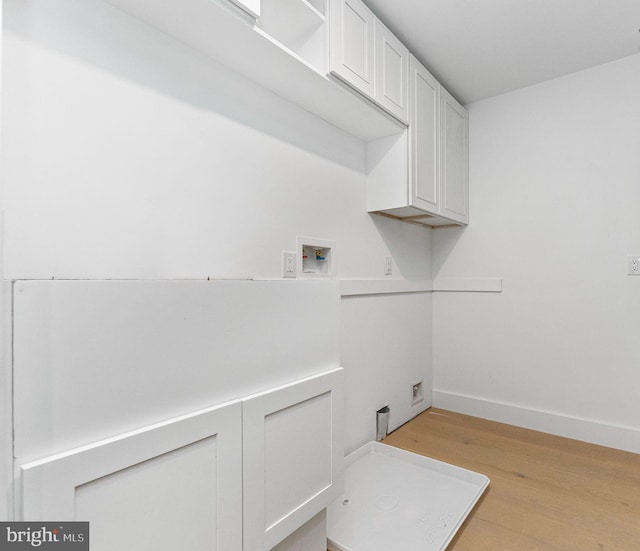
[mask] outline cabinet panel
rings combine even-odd
[[[372,141],[367,143],[367,207],[370,212],[382,211],[388,209],[406,207],[408,199],[407,184],[409,176],[408,169],[408,155],[409,129],[405,128],[402,133]]]
[[[330,30],[330,71],[370,97],[374,97],[374,74],[375,70],[374,59],[375,15],[359,0],[332,0],[330,6],[331,25]]]
[[[343,421],[342,388],[343,371],[341,368],[243,400],[243,443],[244,533],[245,550],[268,551],[323,509],[339,494],[342,483],[343,441],[342,428]]]
[[[368,144],[367,205],[370,211],[408,222],[430,226],[468,224],[468,113],[414,57],[410,55],[409,72],[409,118],[407,154],[403,156],[401,149],[402,142],[389,138],[379,139]]]
[[[441,97],[441,176],[441,215],[461,223],[468,223],[468,113],[450,94],[443,90]]]
[[[410,150],[411,154],[411,204],[432,213],[438,213],[439,198],[439,177],[438,173],[439,163],[438,153],[439,131],[439,108],[440,86],[436,79],[416,60],[412,57],[410,70],[411,98]]]
[[[242,477],[239,459],[241,455],[241,406],[238,401],[198,412],[27,464],[22,466],[22,518],[30,520],[88,520],[91,524],[91,549],[95,551],[109,551],[113,549],[153,549],[171,551],[178,549],[236,551],[242,547]]]
[[[210,408],[22,465],[22,518],[32,520],[82,520],[91,522],[91,550],[108,551],[114,549],[154,549],[165,551],[186,548],[196,551],[268,551],[317,515],[342,491],[343,459],[343,368],[337,368],[244,399]]]
[[[269,497],[265,508],[266,524],[271,527],[311,497],[320,493],[332,484],[331,439],[331,395],[329,391],[300,402],[290,405],[281,410],[269,414],[264,417],[265,467],[265,494]],[[292,453],[291,440],[296,442],[296,453]],[[288,485],[282,484],[284,479],[288,479]]]
[[[409,50],[378,20],[376,26],[376,93],[375,98],[378,103],[405,123],[408,123],[408,88]]]
[[[217,437],[211,436],[204,439],[109,474],[76,487],[75,498],[75,516],[79,519],[91,519],[91,548],[95,550],[120,549],[142,549],[150,547],[160,550],[180,549],[184,546],[194,550],[218,549],[218,523],[210,521],[217,518],[218,502],[216,476],[218,448],[220,443]],[[135,519],[135,530],[131,530],[131,519]],[[175,530],[163,528],[172,526],[180,528]]]

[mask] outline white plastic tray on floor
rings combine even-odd
[[[489,480],[486,476],[420,455],[377,442],[370,442],[345,458],[345,492],[328,507],[328,546],[330,551],[440,551],[444,550],[489,484]]]

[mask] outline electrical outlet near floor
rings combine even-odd
[[[640,256],[632,255],[627,255],[627,275],[640,275]]]
[[[411,404],[412,406],[420,402],[424,399],[423,390],[423,381],[418,382],[413,384],[411,388]]]

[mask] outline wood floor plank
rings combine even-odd
[[[490,487],[449,547],[449,551],[635,551],[640,549],[640,455],[634,454],[436,409],[430,409],[385,438],[386,443],[485,474],[491,479]]]

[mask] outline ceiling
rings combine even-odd
[[[640,0],[364,0],[370,8],[459,101],[466,104],[591,67],[640,52]]]

